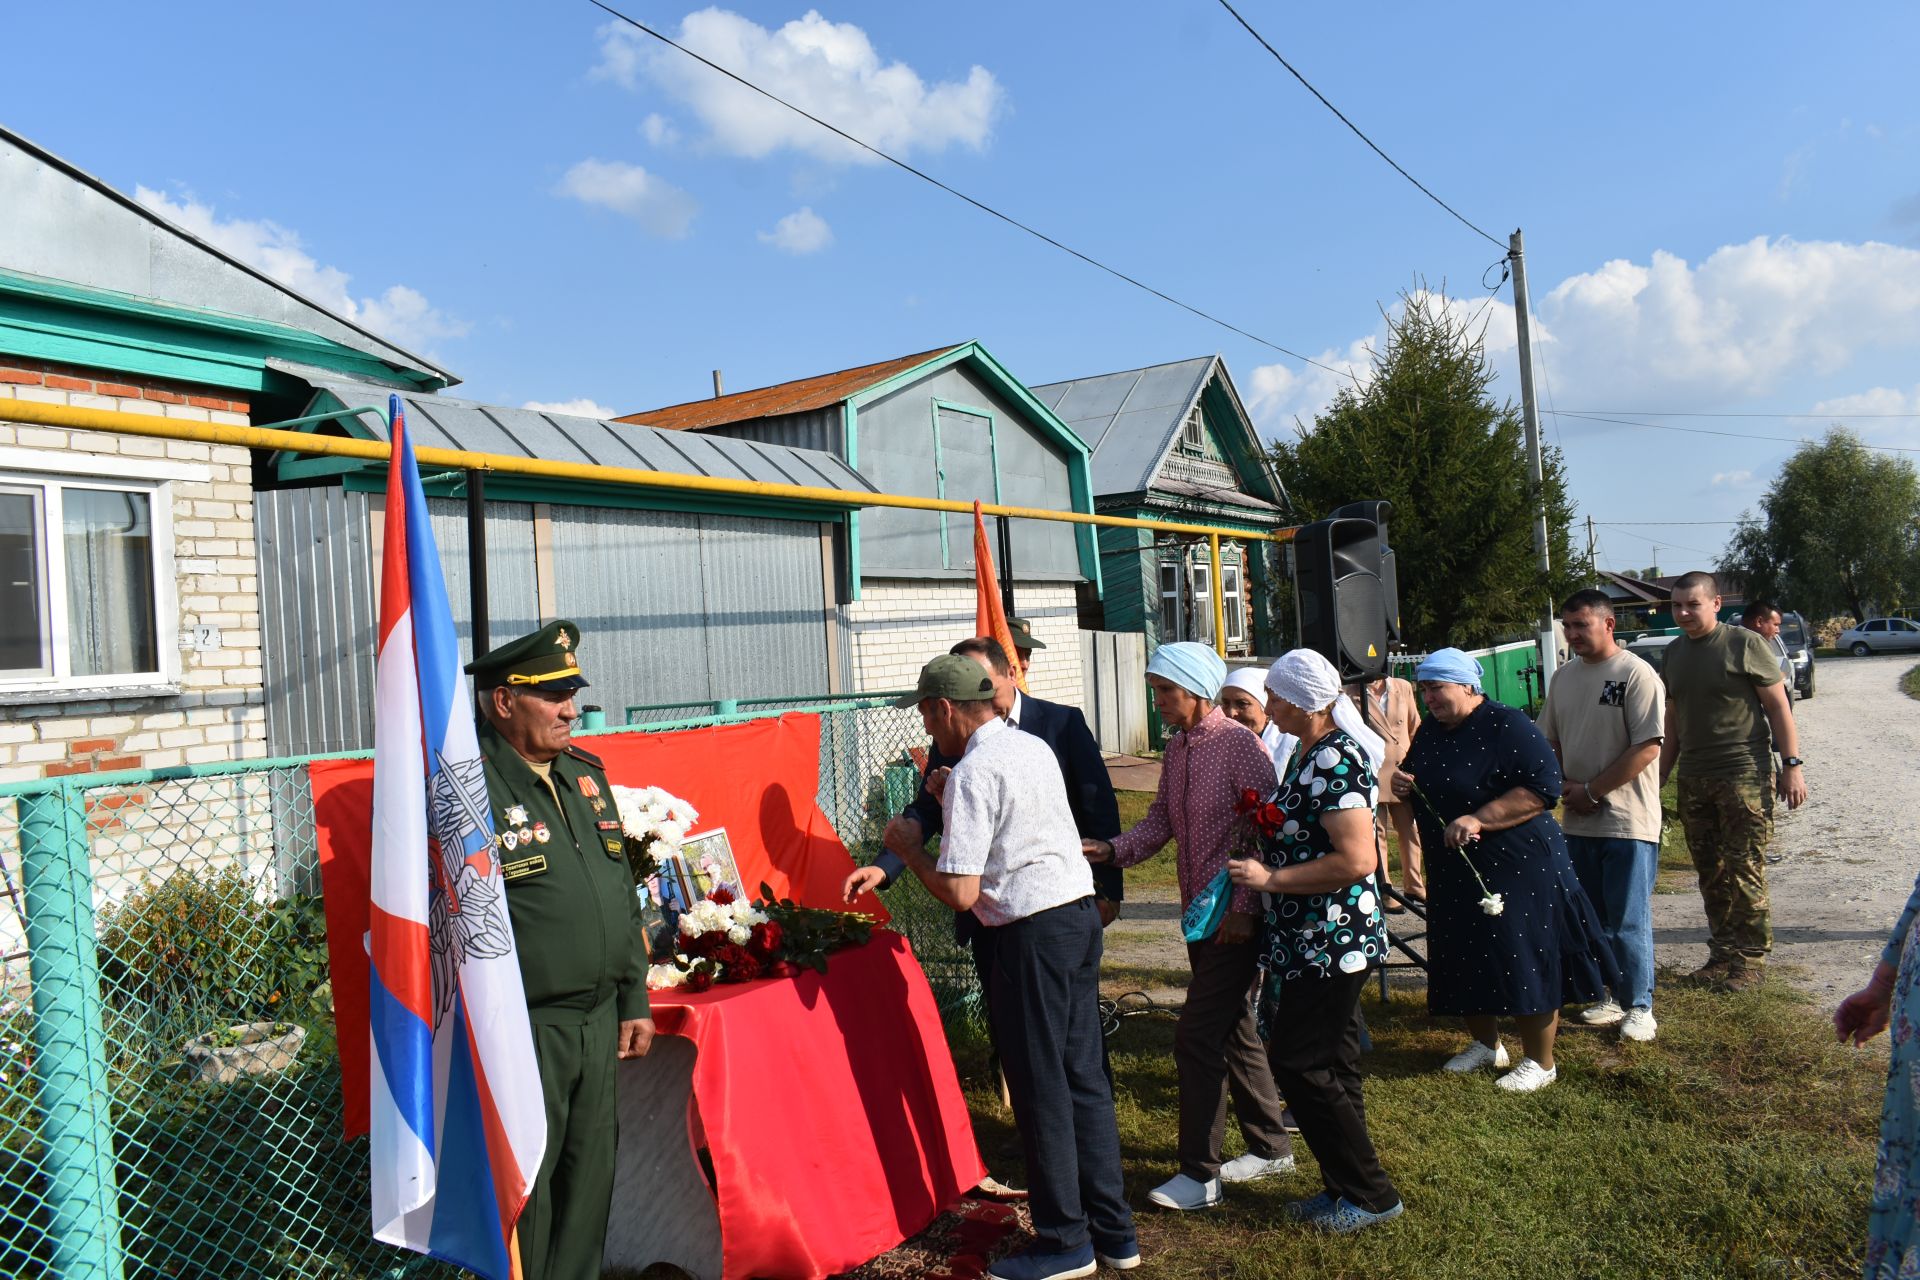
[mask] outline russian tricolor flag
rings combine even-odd
[[[534,1181],[547,1139],[542,1094],[468,691],[419,474],[397,395],[390,403],[392,455],[386,496],[376,693],[374,796],[369,908],[372,1221],[376,1238],[458,1264],[490,1280],[511,1280],[517,1271],[512,1229]]]

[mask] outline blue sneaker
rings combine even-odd
[[[1112,1246],[1096,1246],[1095,1255],[1098,1265],[1110,1270],[1121,1271],[1134,1269],[1141,1264],[1141,1256],[1137,1240],[1129,1239],[1123,1243]]]
[[[1404,1213],[1404,1202],[1397,1202],[1387,1209],[1376,1213],[1367,1211],[1341,1198],[1330,1212],[1311,1220],[1311,1225],[1332,1234],[1350,1234],[1394,1219]]]
[[[1290,1220],[1296,1222],[1310,1222],[1325,1216],[1333,1212],[1337,1204],[1336,1198],[1324,1191],[1310,1198],[1288,1202],[1284,1207],[1284,1211]]]
[[[1089,1243],[1069,1251],[1051,1251],[1035,1245],[995,1262],[986,1273],[989,1280],[1071,1280],[1094,1275],[1097,1268],[1093,1246]]]

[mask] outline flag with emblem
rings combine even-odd
[[[1026,680],[1016,660],[1016,649],[1008,623],[985,528],[981,501],[974,500],[975,519],[974,554],[976,573],[976,635],[994,639],[1000,644],[1010,663],[1020,690],[1026,692]]]
[[[398,397],[390,401],[392,455],[386,497],[376,677],[374,794],[369,903],[370,1145],[372,1219],[376,1238],[454,1263],[490,1280],[508,1280],[518,1274],[513,1228],[532,1186],[547,1141],[542,1093],[468,690],[422,486]]]

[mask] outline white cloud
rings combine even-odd
[[[1747,468],[1732,471],[1718,472],[1712,475],[1710,482],[1711,487],[1739,489],[1751,487],[1755,479],[1755,473]]]
[[[827,222],[812,211],[810,207],[803,207],[779,219],[772,231],[756,233],[759,241],[789,254],[804,255],[815,253],[829,246],[833,240],[833,234]]]
[[[1909,393],[1890,387],[1875,387],[1866,391],[1820,401],[1811,408],[1812,413],[1843,419],[1856,415],[1907,414],[1920,413],[1920,385],[1916,385]]]
[[[637,222],[650,234],[672,239],[684,238],[699,207],[691,195],[637,165],[588,157],[572,166],[563,177],[557,193],[618,213]]]
[[[1656,250],[1647,263],[1613,260],[1536,293],[1534,346],[1543,407],[1681,411],[1744,406],[1811,377],[1832,377],[1871,349],[1903,350],[1920,344],[1920,250],[1876,242],[1811,242],[1761,238],[1720,248],[1696,265]],[[1323,371],[1289,364],[1255,368],[1251,409],[1269,435],[1298,414],[1309,417],[1327,404],[1341,380]],[[1495,300],[1485,314],[1486,349],[1497,374],[1495,395],[1518,399],[1513,311],[1507,302]],[[1892,388],[1877,389],[1815,406],[1816,413],[1920,412],[1920,387],[1910,396]],[[1371,334],[1316,357],[1341,369],[1354,364],[1367,344],[1384,342],[1384,325]],[[1456,310],[1478,315],[1480,299],[1451,299]],[[1895,401],[1915,408],[1875,408]]]
[[[356,298],[350,290],[350,274],[319,262],[304,248],[296,231],[267,220],[221,219],[212,207],[185,194],[178,199],[144,186],[135,187],[136,202],[326,308],[405,348],[426,347],[437,341],[466,335],[471,325],[435,308],[421,292],[402,284],[394,284],[378,295]]]
[[[983,149],[1005,101],[1004,91],[990,72],[976,64],[963,79],[929,84],[903,61],[883,62],[866,33],[857,24],[829,22],[815,9],[773,31],[729,11],[709,6],[683,18],[676,39],[692,50],[874,146],[901,156],[915,150],[935,153],[954,145]],[[756,159],[787,148],[835,164],[875,162],[875,158],[791,111],[671,49],[663,48],[624,23],[613,22],[600,29],[600,61],[593,74],[635,89],[647,80],[687,106],[705,127],[710,144],[727,153]]]
[[[549,413],[608,420],[618,417],[617,411],[606,407],[589,398],[582,398],[555,402],[525,401],[520,408],[540,413]]]
[[[640,127],[643,135],[650,144],[663,147],[675,144],[679,139],[678,129],[665,117],[658,113],[649,113],[643,120]]]

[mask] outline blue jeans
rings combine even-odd
[[[1619,1004],[1631,1008],[1651,1008],[1654,975],[1651,900],[1658,865],[1659,843],[1623,838],[1584,837],[1568,834],[1566,840],[1570,858],[1580,884],[1598,912],[1622,976],[1622,989],[1613,993]]]

